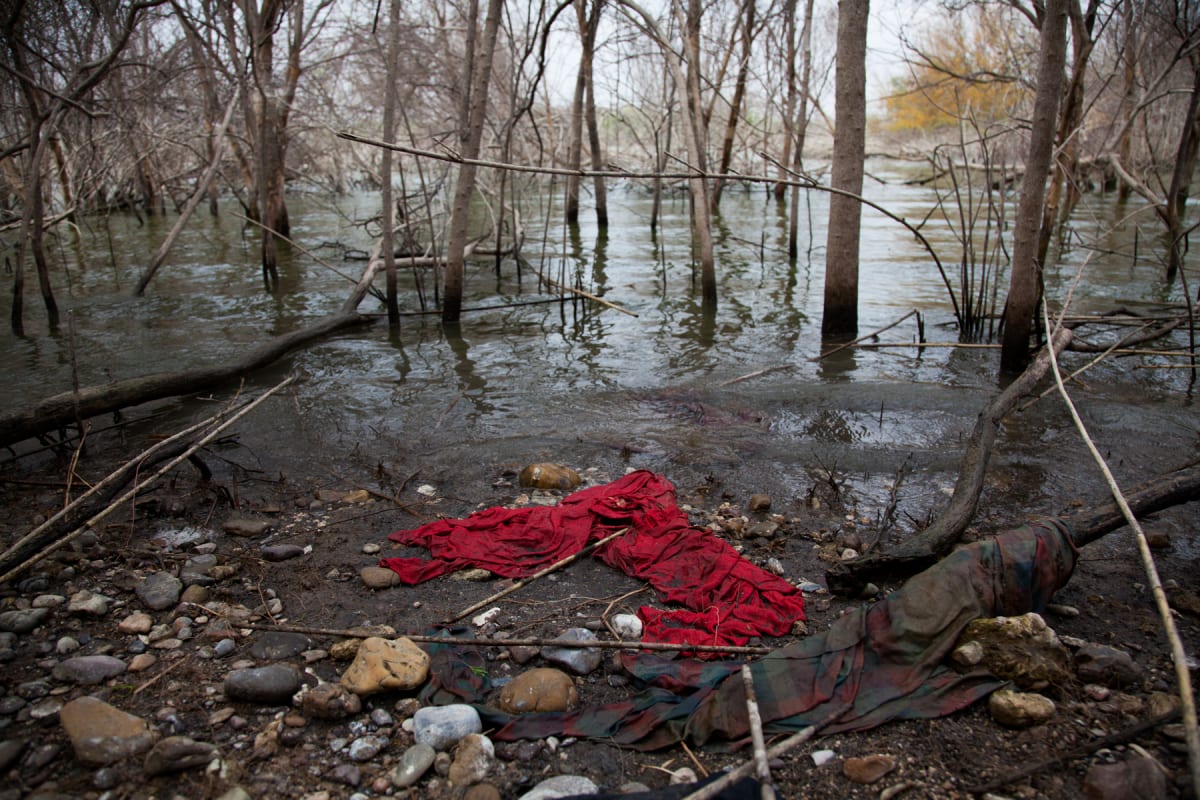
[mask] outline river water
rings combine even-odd
[[[643,186],[613,186],[608,236],[599,235],[585,206],[579,231],[541,230],[539,201],[526,204],[524,257],[637,315],[582,303],[495,306],[546,297],[528,265],[518,274],[515,262],[469,264],[465,306],[494,308],[466,313],[459,331],[444,330],[436,316],[407,315],[396,332],[381,324],[321,341],[251,378],[250,388],[265,388],[293,371],[305,379],[293,393],[248,421],[226,457],[258,475],[309,473],[337,481],[392,483],[411,477],[471,502],[485,500],[500,474],[536,460],[564,462],[601,479],[641,466],[694,485],[710,480],[795,501],[831,471],[846,478],[864,510],[881,504],[896,470],[910,458],[923,477],[908,484],[904,505],[915,517],[942,500],[953,482],[963,439],[996,386],[997,350],[952,348],[847,350],[819,362],[826,195],[802,197],[800,259],[788,264],[784,212],[760,190],[729,189],[715,230],[720,303],[714,316],[702,313],[688,249],[687,206],[682,194],[669,197],[656,239],[649,229],[650,198]],[[258,240],[228,205],[218,219],[199,211],[143,299],[130,292],[175,217],[84,219],[78,236],[51,239],[58,300],[71,322],[50,333],[33,292],[27,297],[27,338],[0,337],[0,401],[11,405],[72,388],[74,370],[82,386],[155,371],[221,362],[262,341],[338,310],[351,284],[302,252],[285,247],[279,288],[265,291],[257,264]],[[1109,445],[1119,476],[1132,482],[1194,455],[1200,421],[1184,370],[1141,369],[1143,358],[1097,366],[1076,389],[1087,421]],[[1182,293],[1163,282],[1156,220],[1137,204],[1118,208],[1113,195],[1087,195],[1073,219],[1074,244],[1047,273],[1048,293],[1061,301],[1079,266],[1088,261],[1072,307],[1083,312],[1181,301]],[[1103,494],[1059,402],[1050,396],[1005,427],[995,482],[1023,498],[1025,508],[993,510],[997,519],[1059,510],[1067,498]],[[955,342],[952,308],[941,279],[919,242],[896,223],[868,209],[863,221],[860,330],[865,333],[918,308],[931,341]],[[377,213],[376,196],[290,198],[293,238],[354,278],[363,265],[342,259],[344,249],[371,247],[361,221]],[[927,216],[935,200],[931,188],[905,185],[908,167],[872,161],[866,195],[913,222]],[[156,404],[144,429],[170,431],[213,407],[211,399]],[[948,229],[931,222],[925,232],[949,270],[957,270],[958,249]],[[421,309],[412,273],[401,270],[401,307],[407,312]],[[882,342],[913,342],[918,333],[912,318],[880,336]],[[360,310],[378,313],[379,303],[369,297]],[[7,320],[10,298],[6,290],[0,308]]]

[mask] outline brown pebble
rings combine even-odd
[[[843,773],[850,781],[861,784],[872,784],[894,769],[896,765],[894,757],[884,754],[875,754],[867,756],[846,758],[843,764]]]
[[[751,495],[748,503],[748,507],[751,512],[763,512],[768,511],[771,507],[771,498],[769,494],[761,493]]]

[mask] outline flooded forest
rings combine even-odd
[[[1200,797],[1200,731],[1191,686],[1200,646],[1195,501],[1200,493],[1195,179],[1200,143],[1200,7],[1195,0],[765,0],[468,0],[75,0],[60,3],[0,2],[0,313],[0,776],[0,798],[130,798],[971,797]],[[471,728],[444,739],[441,727],[462,708]]]

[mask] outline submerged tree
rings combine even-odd
[[[865,73],[866,42],[869,7],[869,0],[839,0],[835,89],[836,134],[834,140],[831,186],[836,192],[830,198],[827,241],[822,336],[852,335],[857,331],[858,307],[859,249],[861,205],[856,196],[861,195],[864,167],[866,118]]]
[[[47,158],[66,116],[91,112],[95,102],[94,89],[111,74],[143,13],[164,0],[144,0],[107,6],[86,4],[80,6],[16,1],[0,12],[0,34],[3,38],[5,73],[16,83],[26,122],[20,140],[0,154],[0,159],[9,159],[22,154],[21,177],[23,184],[20,228],[13,268],[13,298],[10,324],[15,335],[24,335],[23,308],[25,257],[32,256],[43,301],[51,327],[59,324],[59,311],[52,289],[44,243],[45,225],[44,193]]]
[[[1004,333],[1001,356],[1001,372],[1007,374],[1016,374],[1024,370],[1030,359],[1030,339],[1041,297],[1041,264],[1037,256],[1047,181],[1053,152],[1056,121],[1066,56],[1067,0],[1047,0],[1041,23],[1041,44],[1037,77],[1037,91],[1030,133],[1030,140],[1013,235],[1013,248],[1009,290],[1004,315]]]

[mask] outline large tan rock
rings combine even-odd
[[[77,758],[84,764],[96,766],[109,764],[124,760],[147,751],[154,745],[156,736],[149,723],[139,717],[125,712],[96,698],[84,696],[67,703],[59,712],[59,719],[70,740]]]
[[[1053,717],[1056,710],[1055,703],[1041,694],[1018,692],[1006,689],[994,691],[989,698],[988,710],[993,719],[1002,725],[1014,728],[1026,728],[1045,723]]]
[[[421,686],[427,679],[429,671],[429,656],[406,637],[390,640],[377,637],[363,639],[354,661],[341,677],[341,686],[358,695],[368,695],[391,689],[406,690]]]
[[[502,688],[498,704],[501,709],[509,713],[550,712],[563,711],[574,708],[579,704],[579,698],[573,679],[565,672],[552,668],[537,668],[520,674]]]
[[[582,481],[576,471],[566,466],[550,463],[537,463],[524,467],[519,476],[520,486],[546,490],[550,489],[569,490],[578,487]]]
[[[1062,686],[1072,682],[1071,655],[1042,617],[1035,613],[1012,617],[1001,617],[973,620],[959,638],[959,650],[969,643],[977,642],[983,650],[980,665],[999,678],[1012,681],[1022,688],[1039,687],[1048,684]]]

